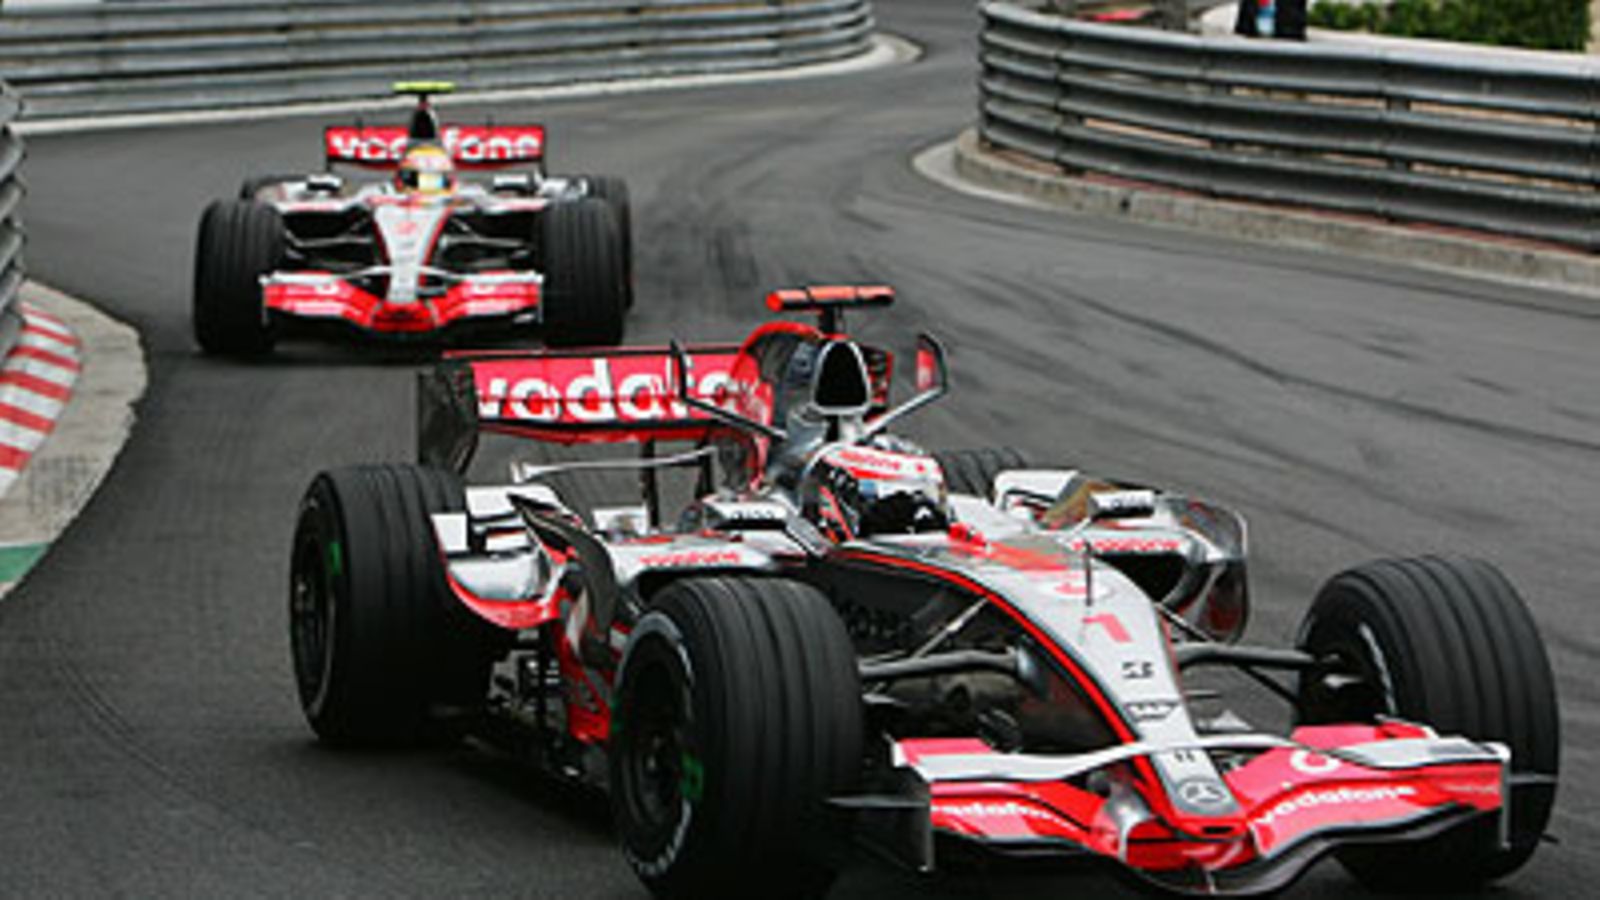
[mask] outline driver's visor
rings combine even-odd
[[[449,189],[449,173],[420,171],[410,169],[400,172],[400,180],[405,187],[412,190],[429,193],[443,192]]]

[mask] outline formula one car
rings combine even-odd
[[[889,304],[886,287],[778,291],[772,308],[820,315],[820,326],[785,320],[763,325],[740,345],[450,356],[420,380],[419,464],[345,468],[319,474],[304,497],[292,548],[292,653],[303,710],[320,740],[341,745],[403,744],[474,733],[609,793],[623,854],[658,897],[822,896],[855,845],[927,872],[968,853],[1101,861],[1158,888],[1186,894],[1255,895],[1279,890],[1327,853],[1371,886],[1481,886],[1523,865],[1543,837],[1555,791],[1560,738],[1552,675],[1534,622],[1511,584],[1485,561],[1436,557],[1376,561],[1336,575],[1315,596],[1293,649],[1239,644],[1249,611],[1243,522],[1233,513],[1187,496],[1026,465],[1014,450],[925,452],[887,429],[947,390],[943,351],[930,337],[918,339],[914,397],[891,407],[892,353],[845,336],[843,310]],[[481,432],[565,445],[636,442],[643,455],[568,463],[515,463],[513,485],[462,487]],[[1232,667],[1287,703],[1296,723],[1275,733],[1248,725],[1229,701],[1197,683],[1200,667]],[[637,473],[641,490],[624,505],[582,508],[553,485],[563,471],[611,469]],[[676,517],[663,518],[663,479],[684,468],[695,496]]]
[[[330,127],[324,137],[327,172],[247,179],[237,199],[214,201],[201,218],[195,263],[192,321],[196,340],[206,353],[249,355],[269,352],[278,337],[298,329],[342,332],[377,338],[438,340],[465,331],[515,333],[538,325],[549,346],[612,345],[622,340],[624,315],[632,300],[631,215],[626,184],[616,177],[551,178],[544,173],[545,131],[540,125],[441,126],[428,98],[451,89],[447,83],[397,84],[396,91],[418,97],[409,127]],[[332,171],[337,164],[390,175],[384,179],[348,180]]]

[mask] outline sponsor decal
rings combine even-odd
[[[1027,804],[1011,801],[973,801],[953,804],[940,803],[936,809],[942,814],[970,819],[995,818],[1020,818],[1055,822],[1055,817],[1044,811]]]
[[[441,143],[456,163],[467,165],[493,165],[536,161],[542,158],[545,135],[542,126],[445,126],[441,132]],[[340,127],[325,131],[325,153],[329,160],[381,166],[399,163],[409,143],[407,128],[399,127],[358,128]]]
[[[1179,701],[1171,699],[1131,701],[1124,704],[1124,709],[1132,720],[1140,723],[1161,721],[1167,718],[1180,705]]]
[[[1232,800],[1231,794],[1221,782],[1212,778],[1194,778],[1178,783],[1175,794],[1187,806],[1198,809],[1212,809],[1227,806]]]
[[[1409,799],[1416,795],[1416,788],[1404,785],[1363,788],[1344,787],[1333,789],[1309,791],[1279,802],[1251,820],[1251,827],[1268,827],[1306,811],[1329,807],[1370,804]]]
[[[1129,537],[1101,538],[1097,537],[1092,540],[1093,551],[1097,554],[1148,554],[1181,552],[1184,546],[1182,541],[1172,538]],[[1070,549],[1076,552],[1083,552],[1085,539],[1079,538],[1071,541]]]
[[[673,386],[672,362],[664,353],[629,356],[475,362],[480,418],[516,422],[579,424],[643,423],[701,418],[678,400]],[[726,393],[731,355],[697,355],[691,391],[700,398],[715,403]]]
[[[779,523],[786,522],[789,516],[785,507],[775,503],[753,502],[711,502],[706,504],[707,510],[727,523]]]
[[[941,474],[936,462],[929,458],[862,447],[847,447],[830,452],[827,456],[828,461],[845,468],[858,477],[909,476],[933,478]]]
[[[1302,774],[1313,775],[1321,775],[1333,772],[1341,767],[1340,761],[1331,757],[1306,750],[1298,750],[1291,754],[1289,761],[1291,767]]]
[[[1436,786],[1442,790],[1455,794],[1470,795],[1482,795],[1498,797],[1502,795],[1502,786],[1496,781],[1471,782],[1451,781],[1436,781]]]
[[[1094,518],[1118,518],[1150,516],[1156,507],[1156,494],[1151,490],[1133,490],[1131,491],[1109,491],[1091,493],[1089,501]]]
[[[640,559],[640,564],[647,567],[701,567],[739,564],[743,558],[738,551],[729,550],[701,551],[696,550],[647,555]]]

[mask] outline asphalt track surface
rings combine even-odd
[[[737,338],[762,318],[759,296],[770,286],[853,279],[896,283],[904,302],[867,328],[871,337],[931,328],[949,339],[958,391],[910,429],[933,446],[1016,444],[1036,457],[1182,488],[1239,507],[1253,522],[1256,641],[1287,641],[1317,584],[1342,566],[1376,556],[1454,549],[1499,562],[1529,598],[1551,647],[1563,697],[1565,750],[1557,836],[1498,896],[1584,896],[1600,876],[1596,745],[1600,743],[1594,524],[1600,517],[1599,305],[1378,265],[1025,210],[952,193],[915,175],[909,157],[970,123],[974,108],[971,3],[880,0],[883,25],[928,49],[918,65],[832,79],[497,109],[502,122],[532,114],[550,124],[557,171],[614,171],[630,179],[636,200],[641,293],[631,337]],[[410,457],[413,365],[336,346],[297,345],[255,366],[199,357],[189,338],[188,299],[193,231],[205,200],[231,194],[243,175],[314,165],[320,120],[44,138],[32,142],[28,210],[33,272],[137,325],[149,346],[152,382],[134,435],[105,488],[22,589],[0,605],[0,896],[423,896],[640,897],[594,798],[557,789],[508,761],[476,749],[376,756],[327,752],[312,743],[295,704],[286,633],[288,547],[298,495],[320,467]],[[839,898],[1016,897],[1123,891],[1110,879],[973,873],[932,884],[866,865],[841,883]],[[1329,862],[1296,887],[1295,897],[1345,897],[1354,884]]]

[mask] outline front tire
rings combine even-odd
[[[284,224],[275,207],[251,201],[214,201],[203,214],[199,230],[194,268],[192,322],[195,339],[205,353],[240,356],[260,355],[272,350],[275,336],[266,315],[260,278],[276,269],[284,254]]]
[[[843,625],[824,596],[809,586],[784,580],[728,577],[683,580],[667,587],[633,632],[622,663],[609,757],[612,803],[619,837],[630,864],[652,893],[661,898],[743,898],[759,883],[763,897],[806,898],[823,896],[835,875],[819,836],[837,832],[824,801],[852,788],[862,765],[862,721],[857,661]]]
[[[1298,646],[1317,657],[1339,660],[1335,675],[1355,675],[1361,687],[1336,691],[1326,673],[1302,678],[1298,715],[1303,724],[1361,721],[1391,715],[1431,726],[1443,734],[1506,744],[1512,753],[1511,846],[1500,848],[1492,821],[1481,820],[1419,844],[1354,847],[1339,852],[1338,859],[1367,886],[1389,890],[1432,890],[1476,888],[1514,871],[1528,860],[1543,836],[1554,798],[1560,744],[1557,699],[1551,668],[1533,618],[1510,582],[1493,565],[1474,559],[1430,557],[1376,561],[1339,574],[1322,587],[1302,624]]]
[[[635,279],[630,191],[625,180],[618,176],[585,176],[589,195],[603,200],[610,206],[620,239],[624,277],[624,304],[627,309],[633,308],[635,296]]]
[[[614,345],[622,341],[626,304],[624,260],[620,236],[610,206],[599,198],[586,198],[551,206],[542,216],[544,258],[543,321],[545,344],[554,347]]]
[[[429,514],[464,510],[464,489],[455,474],[419,466],[386,465],[342,468],[318,474],[303,499],[294,539],[290,602],[291,640],[299,698],[308,722],[321,740],[336,745],[412,745],[454,736],[480,709],[487,694],[489,671],[498,650],[499,632],[458,603],[447,585]]]

